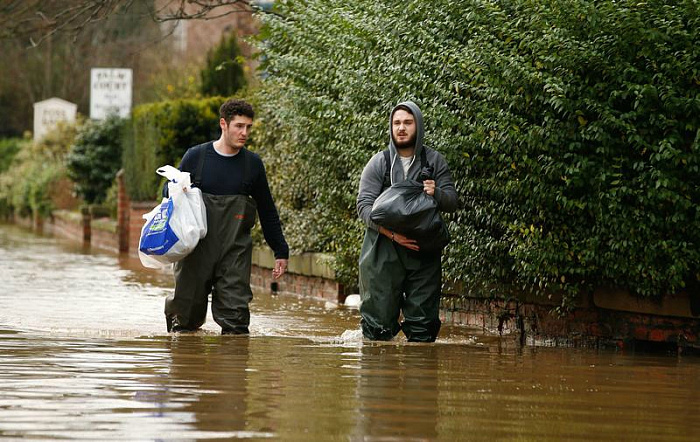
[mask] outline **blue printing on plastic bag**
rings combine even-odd
[[[164,255],[180,240],[172,230],[169,223],[173,209],[173,203],[170,197],[167,201],[161,204],[160,209],[148,223],[143,232],[139,247],[140,251],[148,255]]]

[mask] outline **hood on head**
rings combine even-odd
[[[399,107],[404,107],[409,108],[414,117],[416,125],[415,149],[414,154],[418,158],[423,147],[424,130],[423,123],[423,116],[419,107],[413,101],[405,101],[396,105],[391,111],[389,121],[389,130],[390,140],[389,147],[393,158],[396,153],[396,148],[394,142],[392,128],[392,122],[394,113],[398,110]]]
[[[389,124],[389,132],[390,138],[389,147],[391,163],[390,168],[391,168],[390,175],[392,184],[403,180],[403,173],[400,167],[395,167],[397,152],[393,137],[392,126],[393,115],[399,107],[405,107],[409,109],[414,116],[416,127],[415,147],[414,154],[414,160],[409,169],[408,179],[418,180],[419,176],[420,163],[416,164],[415,158],[419,158],[423,149],[424,130],[422,113],[419,107],[413,101],[404,101],[395,106],[390,113]]]

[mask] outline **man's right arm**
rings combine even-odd
[[[359,217],[368,227],[378,231],[380,230],[379,226],[370,219],[370,216],[373,204],[382,191],[385,171],[384,161],[382,151],[371,158],[363,170],[360,181],[358,195],[356,205]]]

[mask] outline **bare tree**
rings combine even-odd
[[[152,20],[158,22],[193,19],[211,20],[235,13],[248,13],[259,10],[264,10],[263,6],[271,4],[271,2],[256,0],[113,0],[70,1],[49,0],[6,0],[0,3],[0,39],[14,39],[25,42],[30,46],[37,46],[57,33],[66,33],[76,36],[90,24],[104,20],[119,10],[127,9],[135,3],[147,4]]]

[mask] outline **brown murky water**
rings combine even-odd
[[[0,226],[0,439],[171,440],[242,439],[386,441],[433,440],[697,440],[696,422],[700,389],[700,357],[632,354],[606,350],[518,347],[510,340],[484,336],[473,330],[447,326],[436,345],[413,345],[400,341],[378,345],[356,340],[358,312],[321,302],[259,293],[253,303],[251,337],[221,337],[211,319],[199,335],[171,336],[164,333],[163,299],[172,285],[170,275],[142,271],[137,262],[102,253],[88,253],[50,238],[39,237],[10,226]]]

